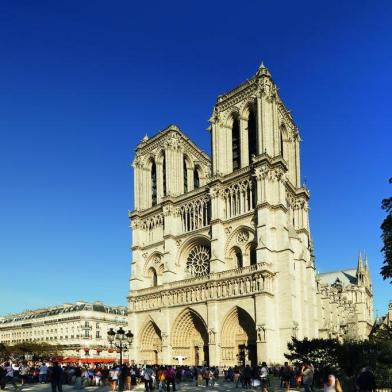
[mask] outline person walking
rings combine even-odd
[[[13,367],[11,363],[7,362],[5,365],[5,385],[8,384],[12,384],[15,390],[18,390],[18,388],[16,384],[14,375],[14,371]]]
[[[267,388],[268,384],[268,367],[266,363],[267,362],[262,362],[259,375],[260,377],[261,386],[261,390],[264,392],[268,392]]]

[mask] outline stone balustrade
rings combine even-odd
[[[166,307],[202,302],[209,300],[235,297],[258,293],[265,293],[269,295],[273,295],[273,279],[275,274],[272,271],[271,264],[263,262],[253,265],[221,272],[208,274],[203,276],[165,284],[159,286],[133,291],[129,299],[130,310],[135,312]]]

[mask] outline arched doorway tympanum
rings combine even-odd
[[[142,364],[159,364],[160,362],[159,357],[162,350],[162,341],[161,332],[157,325],[150,319],[146,324],[142,330],[140,337],[140,360]]]
[[[256,332],[255,323],[252,317],[243,309],[239,307],[234,307],[229,313],[225,319],[222,328],[221,336],[222,362],[228,365],[244,365],[249,362],[252,366],[257,364]]]
[[[189,307],[179,314],[174,323],[171,333],[171,342],[173,353],[173,358],[178,359],[180,356],[184,365],[194,365],[198,366],[209,363],[208,350],[208,334],[206,324],[200,315]]]

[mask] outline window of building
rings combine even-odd
[[[257,155],[257,134],[256,119],[255,115],[253,111],[250,111],[248,119],[248,125],[249,155],[249,163],[253,162],[252,161],[252,157],[253,155]]]
[[[200,187],[200,182],[199,173],[196,167],[194,170],[194,189],[196,189]]]
[[[100,338],[100,331],[96,331],[96,338]]]
[[[243,259],[242,254],[240,250],[238,250],[235,252],[236,264],[238,268],[242,268],[243,266]]]
[[[239,122],[237,118],[236,117],[233,121],[232,130],[232,161],[233,171],[239,169],[240,167],[240,131]]]
[[[156,166],[155,161],[153,161],[151,167],[151,192],[152,202],[152,206],[155,206],[157,203],[157,185]]]
[[[156,270],[154,268],[150,268],[149,273],[151,279],[151,283],[153,287],[156,287],[158,284],[158,278]]]
[[[254,265],[257,264],[256,251],[256,245],[252,245],[252,247],[250,249],[250,265]]]
[[[188,172],[187,167],[186,160],[184,157],[183,162],[183,169],[184,175],[183,179],[184,185],[184,193],[187,193],[188,191]]]
[[[163,154],[162,168],[163,180],[163,196],[166,196],[167,192],[166,175],[166,166],[165,151]]]

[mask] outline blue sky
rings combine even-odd
[[[0,220],[0,261],[1,265],[0,314],[82,299],[104,301],[110,304],[126,304],[131,255],[127,211],[132,208],[132,174],[130,166],[136,145],[146,133],[151,135],[171,123],[176,123],[202,148],[209,152],[209,136],[205,129],[216,97],[254,74],[262,60],[267,65],[280,89],[281,96],[297,122],[302,136],[302,175],[311,190],[311,225],[319,271],[335,270],[356,266],[357,252],[363,248],[368,255],[374,284],[375,306],[379,314],[385,313],[388,301],[392,299],[392,286],[378,276],[382,260],[379,227],[385,215],[380,208],[381,199],[391,195],[392,188],[387,181],[392,175],[391,99],[392,79],[392,3],[388,1],[289,1],[273,2],[249,0],[245,2],[217,1],[176,2],[86,1],[69,0],[65,2],[4,0],[0,2]]]

